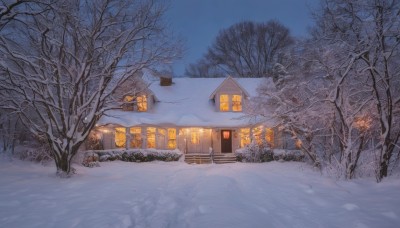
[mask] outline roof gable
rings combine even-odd
[[[223,88],[226,87],[235,87],[242,91],[246,98],[250,96],[248,92],[247,92],[233,77],[229,76],[212,92],[212,93],[209,98],[209,99],[213,99],[218,92],[219,91]]]

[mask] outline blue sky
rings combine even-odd
[[[313,24],[310,14],[310,10],[316,6],[319,0],[171,0],[171,5],[167,13],[166,18],[170,24],[174,32],[182,37],[185,41],[186,51],[183,59],[174,65],[174,72],[176,76],[180,76],[184,74],[185,66],[196,61],[201,58],[213,41],[221,29],[226,28],[236,23],[244,20],[248,20],[260,22],[265,22],[272,19],[276,19],[289,28],[294,36],[306,36],[308,27]]]

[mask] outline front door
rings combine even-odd
[[[224,153],[232,153],[232,131],[230,130],[221,130],[221,152]]]

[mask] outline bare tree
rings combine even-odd
[[[316,15],[318,27],[314,32],[315,37],[326,42],[335,43],[340,50],[349,57],[345,64],[351,69],[358,74],[362,73],[372,92],[380,134],[377,146],[379,152],[378,156],[377,179],[379,181],[388,175],[388,170],[393,160],[393,153],[399,150],[398,146],[400,134],[399,128],[394,124],[399,121],[399,117],[394,114],[400,103],[400,90],[398,89],[400,84],[399,62],[400,46],[400,1],[396,0],[372,0],[362,1],[337,0],[333,1],[323,1],[320,13]],[[331,69],[339,69],[343,66],[335,62],[330,64]]]
[[[0,63],[0,90],[4,98],[0,104],[5,109],[20,116],[21,120],[32,134],[43,137],[48,141],[55,160],[58,176],[68,176],[71,171],[71,160],[89,134],[98,119],[108,110],[121,105],[112,97],[116,90],[127,81],[138,80],[142,69],[149,67],[159,67],[179,56],[180,45],[169,36],[162,22],[165,6],[150,0],[100,0],[96,1],[72,0],[61,0],[51,4],[51,10],[47,10],[37,15],[23,17],[21,20],[10,22],[0,35],[0,52],[2,56]]]
[[[246,21],[234,25],[226,29],[220,31],[214,43],[208,50],[207,54],[198,63],[190,65],[186,70],[186,74],[195,77],[214,77],[223,76],[227,74],[239,77],[264,77],[271,72],[272,67],[275,62],[283,63],[282,60],[285,49],[294,43],[294,40],[290,34],[289,29],[277,21],[270,21],[266,23],[258,23]]]

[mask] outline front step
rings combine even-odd
[[[237,160],[235,155],[233,154],[215,154],[213,157],[213,159],[214,163],[218,164],[231,163],[235,163]]]
[[[186,163],[191,164],[208,164],[212,163],[211,156],[208,154],[185,154],[185,159],[184,159]]]

